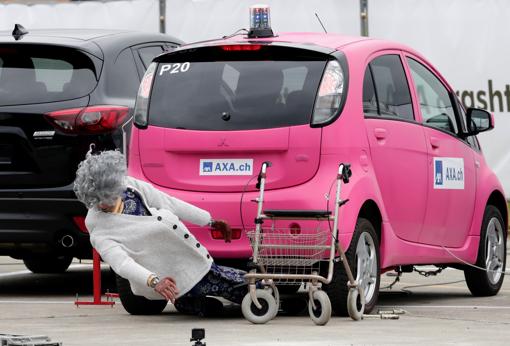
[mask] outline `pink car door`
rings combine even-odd
[[[412,99],[400,55],[397,51],[375,58],[370,62],[365,72],[363,91],[363,104],[367,133],[370,145],[371,156],[373,165],[385,208],[392,228],[397,236],[408,241],[417,241],[421,229],[426,206],[427,186],[427,148],[422,126],[416,122],[412,104]]]
[[[436,75],[422,63],[408,56],[407,60],[419,101],[422,120],[427,142],[429,179],[427,184],[428,200],[424,225],[419,240],[422,244],[441,245],[451,247],[459,247],[464,244],[471,224],[475,201],[476,185],[476,170],[473,150],[468,142],[460,134],[463,125],[459,116],[458,107],[452,94]]]

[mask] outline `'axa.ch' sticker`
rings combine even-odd
[[[253,159],[201,159],[200,161],[199,176],[211,176],[213,175],[218,176],[245,175],[253,175]]]
[[[434,158],[434,164],[433,162],[434,172],[434,189],[464,189],[464,162],[462,158],[453,158],[442,157],[438,158]]]

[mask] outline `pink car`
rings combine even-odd
[[[340,162],[352,164],[352,179],[342,189],[342,198],[350,200],[340,211],[339,238],[366,298],[365,312],[371,312],[377,301],[381,273],[387,271],[408,272],[416,265],[450,266],[464,271],[467,284],[474,296],[497,295],[504,278],[508,211],[501,184],[485,162],[476,134],[494,128],[493,117],[486,111],[472,108],[465,110],[446,81],[420,54],[401,44],[379,40],[330,34],[302,33],[283,33],[276,37],[258,38],[238,36],[184,46],[155,59],[145,75],[138,96],[129,154],[129,174],[154,185],[163,191],[209,211],[214,217],[227,220],[234,229],[232,243],[227,243],[208,228],[193,228],[195,235],[218,261],[246,261],[252,253],[245,231],[253,229],[258,193],[255,178],[264,160],[272,162],[267,178],[265,205],[268,209],[332,210],[334,198],[326,199]],[[346,315],[347,278],[339,262],[332,283],[324,287],[337,314]],[[282,226],[295,231],[306,226],[290,221]]]

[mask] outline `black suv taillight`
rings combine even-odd
[[[129,112],[128,107],[122,106],[100,105],[96,106],[91,106],[83,108],[78,108],[55,111],[45,114],[46,118],[59,130],[68,134],[98,134],[111,132],[119,127],[124,121]]]

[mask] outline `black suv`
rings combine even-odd
[[[93,142],[98,150],[117,148],[125,152],[129,135],[136,94],[145,70],[155,56],[179,46],[182,42],[167,35],[127,31],[97,30],[35,30],[23,35],[23,29],[16,33],[0,32],[0,254],[23,260],[28,269],[34,272],[61,272],[67,269],[73,258],[91,258],[91,248],[87,231],[84,225],[85,208],[74,196],[72,185],[77,167]]]

